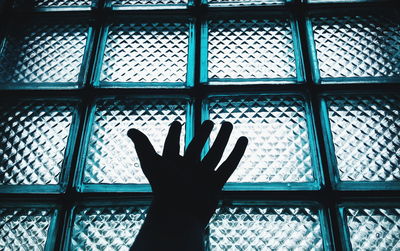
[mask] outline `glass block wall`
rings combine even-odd
[[[203,120],[211,119],[216,125],[203,152],[213,143],[222,121],[234,123],[234,129],[223,158],[227,156],[237,138],[245,134],[250,142],[242,161],[224,187],[219,206],[208,226],[205,244],[208,250],[400,250],[400,14],[393,1],[357,0],[83,0],[70,1],[50,0],[8,0],[0,3],[0,250],[129,250],[146,216],[151,200],[151,189],[143,173],[133,144],[126,135],[129,128],[138,128],[147,134],[155,147],[160,153],[170,124],[176,119],[184,124],[180,145],[187,145]]]

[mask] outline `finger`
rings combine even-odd
[[[236,143],[235,147],[234,148],[228,157],[220,166],[217,171],[217,177],[220,186],[222,187],[226,182],[235,170],[239,163],[245,151],[248,144],[248,139],[245,137],[240,137]]]
[[[231,123],[229,122],[226,122],[222,123],[221,128],[212,146],[207,154],[202,161],[203,166],[210,169],[214,170],[221,158],[225,149],[232,131],[233,127]]]
[[[139,160],[141,164],[142,168],[146,168],[147,166],[151,165],[151,162],[156,158],[157,154],[147,136],[140,131],[136,129],[131,129],[128,131],[128,135],[131,139],[135,145],[136,150]]]
[[[179,155],[180,145],[180,137],[182,125],[178,121],[174,121],[171,125],[169,129],[169,131],[165,141],[163,152],[163,156],[166,157],[174,157]]]
[[[200,129],[191,142],[187,148],[185,154],[185,158],[189,160],[196,160],[196,159],[200,160],[200,155],[201,151],[211,132],[214,125],[213,121],[207,120],[205,121],[204,121],[200,128]]]

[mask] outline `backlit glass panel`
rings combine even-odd
[[[84,208],[76,209],[70,242],[70,247],[74,250],[113,250],[128,251],[135,239],[146,216],[147,208],[146,206],[138,206],[134,207],[110,207]]]
[[[211,6],[248,6],[257,5],[255,6],[264,5],[279,5],[284,4],[288,1],[286,0],[208,0],[208,4]]]
[[[46,241],[49,235],[53,235],[55,233],[48,233],[53,212],[51,209],[33,208],[0,208],[0,250],[45,250]]]
[[[91,0],[16,0],[14,4],[14,6],[19,7],[29,7],[38,8],[57,7],[76,7],[81,6],[86,7],[91,5]]]
[[[21,27],[13,27],[13,29],[6,37],[1,51],[0,49],[0,82],[5,83],[37,83],[68,82],[76,82],[78,81],[86,43],[88,27],[86,25],[74,24],[54,24],[50,25],[40,24],[35,25],[25,25]]]
[[[127,135],[127,131],[131,128],[136,128],[140,130],[148,136],[156,150],[161,154],[164,142],[169,129],[169,125],[175,120],[185,123],[186,121],[187,101],[179,99],[158,99],[147,99],[117,100],[113,99],[100,101],[97,104],[94,116],[91,135],[89,142],[86,164],[84,175],[84,183],[121,184],[133,183],[138,184],[143,184],[148,182],[141,169],[139,160],[134,145],[131,140]],[[184,144],[185,126],[183,126],[181,137],[181,150],[183,150]]]
[[[261,206],[235,206],[218,209],[215,218],[214,217],[209,226],[210,230],[210,250],[275,250],[324,250],[321,230],[321,225],[317,209],[309,208],[289,208],[291,207],[280,208]]]
[[[400,98],[396,96],[330,96],[327,99],[328,111],[337,164],[340,180],[345,181],[400,181],[400,108]]]
[[[210,81],[221,79],[231,80],[238,79],[260,79],[283,78],[296,78],[296,70],[294,48],[290,21],[286,18],[260,19],[247,19],[235,18],[237,19],[220,20],[214,19],[208,21],[208,77]]]
[[[387,14],[385,15],[345,16],[313,17],[312,19],[315,43],[319,69],[322,78],[361,77],[400,77],[400,18],[395,15]]]
[[[210,97],[208,101],[208,106],[209,118],[217,124],[228,121],[234,125],[234,129],[222,159],[226,158],[232,149],[237,139],[244,134],[249,140],[249,144],[245,153],[238,167],[231,177],[228,182],[250,182],[254,183],[261,182],[311,182],[315,180],[313,172],[308,133],[304,100],[300,97],[274,96],[253,96],[220,96]],[[211,135],[211,143],[215,138],[219,127],[215,126]]]
[[[111,0],[111,5],[114,7],[131,7],[136,8],[134,7],[145,8],[147,7],[152,8],[173,8],[181,5],[185,6],[188,2],[188,0]]]
[[[187,78],[188,50],[189,38],[189,23],[167,22],[162,22],[148,23],[144,23],[112,24],[109,26],[105,48],[102,68],[100,80],[106,82],[132,82],[149,83],[150,86],[156,83],[164,83],[166,86],[169,83],[179,83],[184,86]]]
[[[400,208],[346,208],[344,211],[347,222],[347,226],[350,236],[351,246],[353,250],[400,250]]]
[[[75,109],[74,105],[69,102],[57,101],[23,101],[16,103],[0,103],[0,185],[36,185],[59,184],[64,159],[73,115]]]

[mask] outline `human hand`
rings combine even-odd
[[[238,165],[245,151],[248,141],[246,137],[240,137],[236,143],[234,148],[226,160],[216,169],[225,149],[233,127],[231,123],[227,122],[223,123],[214,143],[205,157],[201,161],[201,152],[212,130],[214,123],[208,120],[204,122],[199,130],[187,148],[183,156],[179,155],[180,149],[179,140],[182,126],[178,121],[174,121],[171,125],[166,139],[162,155],[157,154],[146,135],[136,129],[130,129],[127,135],[131,138],[135,145],[142,169],[150,184],[154,195],[154,203],[161,207],[170,208],[174,205],[180,205],[178,211],[186,210],[184,211],[197,219],[205,227],[208,223],[217,206],[217,196],[226,182]]]

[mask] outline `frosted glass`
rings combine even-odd
[[[399,16],[386,15],[349,16],[327,17],[312,17],[314,36],[321,78],[356,77],[400,77],[400,21]]]
[[[218,96],[209,98],[209,118],[217,124],[227,121],[233,123],[234,129],[222,159],[225,159],[233,148],[234,144],[239,137],[243,135],[249,139],[249,144],[245,153],[238,167],[229,180],[229,182],[311,182],[314,180],[307,126],[304,100],[300,97],[272,96]],[[211,144],[214,140],[218,129],[217,125],[213,130],[211,136]]]
[[[89,7],[91,4],[91,0],[16,0],[14,4],[14,6],[18,7],[22,6],[23,7],[27,7],[27,6],[36,8],[57,7]]]
[[[0,185],[35,185],[58,184],[60,181],[60,175],[72,120],[73,113],[75,108],[71,103],[65,102],[29,101],[22,101],[18,103],[4,103],[0,104]]]
[[[400,98],[397,96],[372,96],[368,97],[364,96],[359,97],[349,96],[331,96],[327,98],[328,110],[339,175],[342,181],[400,181],[400,109]]]
[[[57,24],[51,25],[37,24],[18,27],[6,36],[3,49],[0,52],[0,82],[7,83],[23,83],[64,82],[77,82],[81,67],[87,36],[88,27],[85,25],[73,24]]]
[[[148,182],[141,169],[139,160],[134,145],[131,140],[127,135],[127,131],[131,128],[136,128],[140,130],[148,136],[156,150],[161,154],[164,143],[170,125],[175,119],[185,124],[186,120],[186,111],[187,101],[176,99],[154,99],[114,100],[99,101],[96,108],[89,145],[84,176],[84,183],[125,184],[129,183],[144,184]],[[181,150],[183,150],[184,144],[185,127],[183,127],[181,137]]]
[[[188,0],[112,0],[111,3],[114,6],[168,6],[182,4],[187,4]]]
[[[296,70],[294,50],[291,27],[288,19],[282,18],[274,19],[241,19],[219,20],[210,20],[208,23],[208,75],[210,79],[242,79],[277,78],[292,78],[296,77]]]
[[[101,75],[100,80],[107,82],[175,82],[186,83],[189,27],[188,23],[174,23],[141,23],[119,24],[112,24],[109,28],[105,49]]]
[[[218,210],[216,215],[209,225],[210,231],[210,249],[214,251],[237,250],[323,250],[323,244],[320,220],[316,209],[306,208],[277,208],[261,206],[240,206],[236,207],[225,207]]]
[[[242,6],[261,5],[281,5],[286,3],[286,0],[208,0],[209,5],[212,6]]]
[[[400,208],[347,208],[345,211],[345,216],[347,220],[347,226],[349,230],[351,246],[353,250],[366,250],[370,251],[375,250],[400,250]]]
[[[75,216],[70,243],[72,250],[111,250],[128,251],[130,247],[133,243],[146,217],[147,207],[143,206],[138,206],[136,207],[110,207],[88,208],[78,209]]]
[[[52,210],[35,208],[30,209],[24,208],[0,208],[0,249],[5,251],[18,250],[44,250],[48,234],[53,234],[48,232],[52,215]]]

